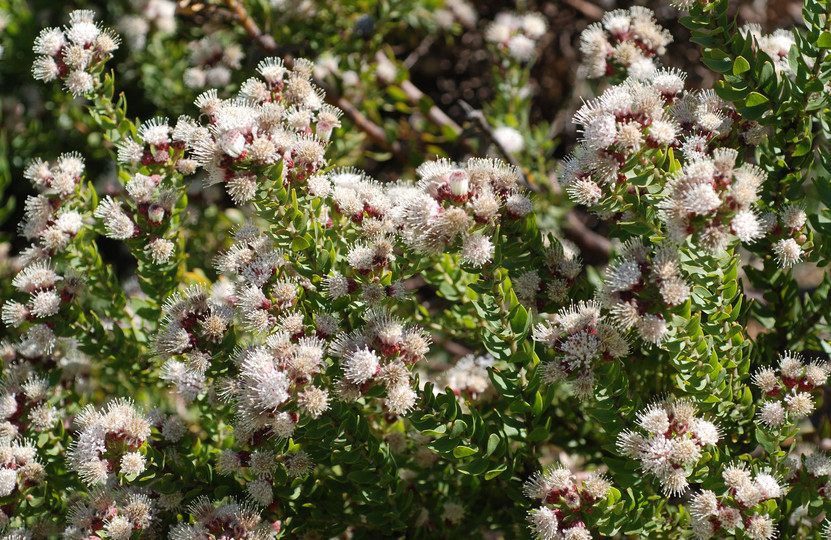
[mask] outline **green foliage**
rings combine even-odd
[[[708,525],[712,536],[754,539],[753,520],[768,520],[782,538],[818,538],[829,503],[831,461],[806,449],[831,433],[820,400],[829,352],[831,229],[830,1],[807,0],[790,50],[769,55],[763,36],[732,16],[728,0],[695,3],[681,19],[707,68],[719,75],[712,94],[677,93],[654,105],[667,121],[673,99],[699,99],[669,144],[644,138],[624,149],[623,124],[653,136],[647,112],[610,114],[611,135],[590,128],[606,101],[591,101],[577,117],[585,139],[571,162],[555,163],[554,116],[539,121],[531,113],[533,53],[525,57],[501,41],[489,41],[494,98],[478,109],[459,103],[468,116],[460,126],[414,84],[401,53],[436,39],[452,40],[465,22],[436,0],[341,2],[304,14],[263,1],[198,4],[182,12],[178,34],[155,29],[105,66],[109,52],[83,66],[94,82],[82,102],[57,91],[67,72],[41,90],[45,112],[0,132],[0,224],[18,207],[26,210],[20,232],[33,245],[16,260],[0,252],[4,328],[0,442],[4,524],[48,537],[81,528],[85,536],[115,537],[116,516],[130,521],[127,536],[149,534],[134,506],[144,496],[152,507],[154,530],[171,539],[232,533],[252,537],[558,537],[571,527],[614,538],[692,538]],[[38,6],[19,1],[8,21],[4,80],[31,67],[30,45],[39,31]],[[691,196],[683,227],[672,228],[679,184],[718,150],[729,156],[728,174]],[[746,209],[731,178],[735,171],[759,178],[750,220],[758,227],[744,239],[736,215]],[[87,160],[62,189],[60,149],[78,148]],[[38,194],[29,198],[12,186],[24,176],[22,158],[43,155],[45,171],[25,169]],[[193,82],[213,71],[220,99],[242,95],[246,100],[214,102]],[[605,239],[587,228],[568,196],[598,214]],[[378,182],[349,167],[375,163],[403,181]],[[609,82],[627,91],[649,83],[621,80],[625,67],[609,62]],[[709,494],[736,517],[735,525],[696,504]],[[709,102],[723,128],[693,128]],[[799,261],[818,275],[808,288],[793,268]],[[543,519],[555,508],[559,532],[546,536]],[[323,120],[334,104],[345,112],[327,132]],[[270,55],[284,57],[274,82],[266,73]],[[439,158],[464,154],[501,156],[459,163]],[[600,195],[574,196],[581,181],[593,182]],[[553,189],[547,178],[560,166],[566,189]],[[748,474],[744,492],[729,476],[737,466]],[[533,35],[534,17],[507,32]],[[688,144],[702,137],[701,162]],[[581,241],[579,247],[561,238],[564,228]],[[571,470],[556,488],[557,465]],[[108,189],[96,177],[114,168]],[[135,15],[128,5],[118,5],[113,15]],[[160,112],[180,123],[149,121]],[[589,260],[598,244],[605,260]],[[318,58],[316,68],[294,53]],[[604,134],[614,142],[592,148]]]

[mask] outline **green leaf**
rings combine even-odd
[[[549,430],[545,427],[540,426],[536,428],[528,434],[527,439],[532,442],[537,442],[545,440],[549,434]]]
[[[742,56],[738,56],[735,60],[733,64],[733,75],[739,75],[746,72],[750,70],[751,67],[748,61]]]
[[[487,457],[494,453],[499,445],[500,439],[498,435],[494,433],[489,436],[488,439],[486,448],[485,457]]]
[[[831,32],[825,30],[818,38],[816,43],[817,47],[822,48],[831,48]]]
[[[502,464],[497,467],[488,471],[485,475],[485,480],[490,480],[498,476],[506,470],[507,470],[507,466],[504,464]]]
[[[747,107],[754,107],[768,103],[769,99],[763,95],[757,92],[751,92],[748,96],[745,105]]]
[[[453,451],[453,456],[459,459],[467,457],[476,454],[477,450],[469,447],[463,446],[457,446]]]
[[[757,426],[756,433],[756,439],[768,454],[772,454],[775,450],[775,445],[777,441],[776,437],[766,432],[761,428]]]
[[[529,327],[530,319],[528,312],[522,305],[518,305],[514,308],[515,312],[510,319],[510,326],[514,333],[520,335],[525,333]]]
[[[301,236],[296,236],[292,241],[291,246],[291,250],[296,252],[304,250],[309,248],[310,244],[305,238]]]
[[[481,459],[477,459],[456,468],[461,473],[474,476],[478,476],[482,474],[486,471],[490,464],[489,460]]]
[[[356,483],[363,484],[368,484],[372,483],[377,482],[379,478],[379,474],[377,472],[366,470],[362,470],[358,471],[354,471],[350,472],[347,476],[350,480]]]

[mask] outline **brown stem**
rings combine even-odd
[[[440,127],[445,127],[449,128],[457,135],[462,132],[462,128],[436,105],[432,105],[428,111],[427,115],[429,120],[434,124]],[[412,105],[417,106],[425,99],[429,99],[426,95],[409,80],[405,80],[398,84],[400,88],[404,93]],[[391,66],[391,62],[380,50],[375,57],[378,66]]]
[[[236,0],[226,0],[226,5],[232,12],[249,35],[254,38],[263,49],[271,51],[276,49],[277,45],[272,36],[263,33],[253,19],[248,14],[243,4]]]
[[[345,98],[339,95],[335,89],[319,80],[314,79],[314,83],[322,88],[325,92],[327,101],[341,109],[346,117],[360,130],[366,134],[369,139],[394,155],[397,160],[405,162],[408,161],[408,156],[406,151],[398,141],[391,142],[387,140],[386,134],[381,126],[371,121],[364,115],[349,101]]]
[[[490,142],[494,145],[501,156],[513,166],[515,167],[519,174],[521,183],[527,188],[535,192],[541,191],[538,186],[530,184],[524,174],[521,165],[513,154],[505,148],[495,135],[493,130],[484,114],[481,110],[475,109],[464,100],[460,100],[459,103],[466,112],[469,119],[473,121],[486,136]]]
[[[567,4],[581,12],[585,16],[595,20],[600,20],[603,16],[605,12],[602,8],[590,2],[583,0],[564,0]]]
[[[611,242],[606,238],[589,229],[579,218],[573,209],[566,216],[566,223],[563,228],[563,232],[568,239],[576,243],[580,248],[582,257],[586,262],[595,264],[608,262],[611,255]]]

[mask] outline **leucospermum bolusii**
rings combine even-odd
[[[787,470],[783,476],[784,484],[807,490],[810,493],[816,493],[827,499],[831,496],[831,457],[826,453],[811,445],[800,445],[791,451],[789,456],[785,459],[784,464]]]
[[[491,262],[494,254],[494,246],[491,238],[495,225],[521,219],[531,212],[532,204],[519,185],[519,171],[498,160],[477,158],[460,165],[443,159],[422,164],[417,171],[420,180],[412,196],[400,203],[394,211],[404,243],[414,251],[432,254],[444,252],[450,247],[460,245],[460,255],[463,262],[474,267],[481,267]]]
[[[592,24],[580,34],[580,50],[583,56],[582,66],[588,78],[613,77],[623,78],[627,76],[642,79],[652,76],[661,64],[656,58],[665,54],[666,48],[673,40],[669,31],[658,25],[651,10],[641,6],[634,6],[628,10],[620,9],[605,13],[601,22]]]
[[[254,540],[272,540],[280,530],[280,522],[269,523],[263,521],[259,513],[249,505],[232,499],[226,499],[219,501],[212,501],[207,497],[203,496],[198,498],[188,506],[187,513],[193,521],[183,520],[171,528],[169,536],[172,540],[187,540],[217,533],[222,536],[230,536]]]
[[[539,13],[532,13],[520,14],[508,12],[501,12],[496,17],[487,27],[485,33],[486,40],[496,46],[497,49],[511,59],[517,62],[529,62],[535,55],[537,42],[547,31],[547,22]]]
[[[119,143],[119,161],[133,167],[171,167],[181,175],[189,175],[201,168],[206,175],[202,185],[223,184],[234,202],[241,205],[253,200],[265,179],[269,177],[271,184],[286,185],[292,182],[307,186],[309,192],[317,196],[325,195],[325,179],[313,178],[326,163],[324,153],[334,128],[339,127],[341,112],[336,108],[324,103],[322,91],[311,82],[310,63],[303,59],[296,59],[292,69],[288,69],[279,58],[269,58],[260,62],[257,69],[260,76],[246,80],[235,99],[219,99],[216,89],[205,91],[194,102],[209,123],[204,127],[188,116],[181,116],[172,129],[167,119],[159,118],[142,123],[135,138],[126,138]]]
[[[722,471],[725,488],[723,495],[717,495],[714,491],[704,490],[694,495],[690,503],[690,525],[693,533],[698,540],[706,540],[726,533],[735,534],[743,529],[746,537],[756,540],[769,540],[778,536],[773,520],[768,514],[768,507],[763,502],[784,496],[786,489],[780,484],[780,480],[768,472],[760,472],[753,474],[742,462],[726,466]]]
[[[773,507],[795,508],[793,519],[819,520],[799,497],[831,494],[829,458],[803,450],[795,421],[809,417],[828,369],[784,355],[778,373],[763,369],[752,379],[764,393],[757,408],[745,383],[772,338],[814,340],[813,330],[770,333],[749,349],[740,327],[769,305],[740,309],[736,259],[736,238],[786,267],[825,256],[816,220],[812,189],[793,202],[797,176],[779,174],[799,157],[778,128],[753,156],[742,146],[763,143],[769,118],[743,100],[725,101],[765,72],[770,84],[752,87],[783,110],[800,102],[790,75],[821,99],[827,69],[810,72],[814,40],[744,28],[746,72],[737,57],[715,91],[686,89],[686,73],[658,64],[671,38],[645,7],[611,12],[580,37],[586,72],[620,82],[583,106],[575,117],[581,141],[563,168],[564,192],[605,221],[560,232],[579,241],[587,262],[608,261],[608,245],[591,232],[608,235],[620,257],[603,269],[584,269],[576,248],[555,238],[565,209],[542,188],[539,215],[524,188],[539,186],[540,172],[551,170],[551,154],[534,129],[518,131],[533,83],[527,68],[547,30],[545,16],[502,14],[483,33],[503,61],[494,74],[500,96],[486,112],[502,151],[527,147],[513,167],[493,158],[427,161],[407,180],[422,142],[449,143],[451,138],[414,140],[398,180],[390,182],[386,164],[377,178],[344,165],[360,151],[351,133],[326,153],[341,117],[312,78],[313,71],[344,93],[328,98],[392,129],[408,107],[374,107],[371,92],[358,104],[354,84],[374,78],[405,88],[407,62],[357,70],[358,55],[342,57],[337,44],[310,39],[310,50],[322,52],[316,66],[305,60],[265,59],[234,94],[225,93],[246,48],[208,38],[193,44],[190,69],[174,83],[203,89],[192,117],[157,115],[131,125],[97,77],[117,38],[96,25],[90,12],[73,12],[66,30],[47,29],[38,40],[37,78],[62,80],[73,93],[96,94],[89,120],[70,115],[90,145],[102,136],[117,144],[117,186],[102,196],[83,190],[84,161],[76,153],[34,162],[23,173],[39,193],[25,201],[21,233],[31,245],[14,261],[0,249],[0,272],[14,291],[1,312],[10,337],[0,343],[4,379],[0,379],[0,524],[12,538],[62,535],[66,538],[272,538],[288,525],[287,536],[360,536],[370,529],[394,535],[412,526],[421,536],[512,534],[523,527],[527,508],[507,484],[565,448],[583,453],[560,460],[598,462],[616,433],[619,453],[641,465],[642,476],[608,470],[636,505],[622,502],[605,477],[550,468],[527,481],[532,535],[542,539],[586,540],[597,533],[676,536],[769,538],[793,533]],[[173,3],[153,0],[135,5],[142,18],[125,26],[135,47],[150,23],[172,27]],[[137,260],[137,280],[117,281],[96,249],[113,245],[101,237],[122,242]],[[102,409],[78,405],[103,398],[127,374],[136,398],[160,406],[144,414],[124,399]],[[676,389],[691,397],[658,402],[637,413],[637,426],[621,433],[621,419],[637,395]],[[362,15],[334,35],[383,35],[389,20]],[[419,389],[416,375],[434,340],[444,372]],[[702,20],[727,5],[715,0],[688,20],[699,43],[715,26]],[[469,4],[451,1],[446,8],[469,28],[476,19]],[[66,460],[59,454],[73,417],[80,428]],[[722,443],[719,429],[695,411],[706,403],[730,438]],[[171,35],[169,62],[184,66],[183,48]],[[731,29],[716,24],[707,62]],[[457,156],[470,132],[464,129],[446,154]],[[820,304],[811,292],[798,306],[805,312]],[[205,9],[206,29],[226,12]],[[91,169],[98,177],[100,152],[90,152]],[[796,442],[769,450],[779,434]],[[60,489],[63,481],[82,486],[74,495]],[[794,113],[810,124],[813,105]],[[514,100],[513,118],[504,116],[503,101]],[[765,294],[765,302],[781,309],[781,298]],[[187,193],[192,178],[208,190]],[[796,325],[824,320],[819,311]],[[59,495],[41,499],[45,484]],[[179,480],[198,489],[176,491]],[[703,484],[683,499],[689,483]],[[281,25],[290,13],[272,12]],[[446,356],[463,358],[447,367]]]
[[[156,501],[150,497],[146,489],[125,486],[114,489],[94,488],[84,497],[77,496],[68,509],[66,526],[63,531],[63,537],[68,539],[98,537],[129,539],[134,533],[144,534],[151,530],[160,509]]]
[[[623,334],[601,314],[601,305],[595,301],[581,302],[563,309],[545,323],[541,323],[534,327],[532,339],[543,344],[547,352],[543,362],[539,366],[542,371],[543,381],[549,384],[565,380],[570,382],[576,395],[583,401],[592,397],[596,380],[595,370],[601,362],[621,360],[629,354],[629,346]]]
[[[19,293],[29,295],[25,303],[14,300],[7,300],[2,307],[2,321],[8,327],[19,328],[29,322],[48,322],[58,315],[61,308],[72,302],[83,288],[83,284],[74,269],[62,271],[53,264],[51,258],[62,254],[86,225],[86,216],[81,207],[78,195],[85,166],[83,158],[77,153],[62,154],[53,165],[38,158],[27,165],[24,173],[39,193],[28,197],[25,203],[25,215],[19,229],[22,235],[32,242],[23,252],[19,260],[22,267],[11,282]],[[43,327],[40,332],[45,335],[51,331]]]
[[[811,414],[816,406],[811,392],[825,384],[829,373],[829,367],[826,362],[814,361],[807,363],[801,355],[790,351],[779,355],[779,370],[769,367],[764,367],[755,373],[752,380],[762,393],[762,402],[759,408],[758,421],[771,430],[779,430],[788,422],[793,423]]]
[[[637,430],[627,429],[619,434],[617,440],[618,451],[626,457],[637,460],[644,472],[656,477],[660,483],[662,492],[667,496],[677,496],[685,492],[689,485],[688,478],[708,447],[716,445],[722,437],[719,428],[712,422],[696,416],[697,409],[691,400],[670,398],[662,401],[654,403],[637,413]]]
[[[587,540],[593,537],[586,524],[587,516],[594,511],[597,504],[606,499],[612,484],[605,476],[596,472],[588,473],[581,473],[583,480],[578,480],[575,474],[561,464],[537,473],[524,483],[524,493],[528,498],[540,501],[540,506],[529,511],[528,516],[529,526],[537,540],[563,540],[580,539]]]
[[[578,254],[576,247],[564,240],[553,240],[543,254],[543,261],[539,268],[526,268],[512,278],[513,289],[519,301],[528,307],[535,307],[541,312],[550,311],[550,307],[562,307],[568,300],[570,289],[575,283],[583,267],[582,262]]]
[[[759,190],[767,174],[757,166],[746,163],[738,164],[738,153],[735,149],[719,147],[719,141],[728,139],[735,131],[746,136],[749,123],[736,124],[732,107],[711,91],[684,92],[684,73],[663,69],[644,81],[628,79],[583,106],[573,118],[583,129],[582,140],[572,156],[566,160],[561,173],[561,181],[572,200],[597,209],[601,215],[609,216],[616,204],[609,195],[621,195],[636,187],[627,185],[638,162],[632,157],[646,155],[658,149],[678,148],[685,161],[681,170],[657,179],[665,187],[658,204],[669,239],[679,243],[694,234],[694,240],[714,252],[727,246],[733,235],[749,244],[765,234],[754,205],[759,199]]]
[[[657,246],[654,250],[646,248],[640,240],[632,240],[624,244],[620,258],[607,268],[606,276],[603,287],[598,294],[598,298],[616,325],[624,329],[635,329],[640,338],[647,344],[660,345],[669,332],[668,322],[671,318],[671,310],[687,301],[691,292],[691,286],[682,275],[678,249],[672,245]]]
[[[575,115],[573,121],[582,127],[582,138],[573,155],[565,161],[561,174],[561,182],[572,200],[583,205],[594,206],[615,189],[615,185],[626,181],[626,177],[622,170],[628,159],[646,148],[655,148],[673,145],[681,134],[681,125],[672,105],[683,97],[685,73],[671,70],[662,70],[645,80],[628,79],[621,84],[608,89],[599,97],[585,104]]]
[[[31,487],[42,486],[46,479],[46,471],[43,465],[37,460],[37,451],[31,440],[19,439],[13,442],[3,437],[0,441],[0,496],[7,497],[16,491],[26,491]]]
[[[295,60],[292,70],[287,68],[279,58],[267,58],[258,65],[259,78],[251,78],[243,84],[237,98],[230,100],[220,100],[215,90],[202,93],[195,103],[211,121],[209,126],[196,128],[188,136],[188,146],[193,157],[209,176],[205,186],[224,182],[227,191],[238,205],[254,199],[260,177],[269,177],[277,170],[272,166],[281,163],[281,183],[306,184],[326,163],[324,152],[333,128],[339,126],[340,111],[324,103],[322,91],[311,82],[311,63],[303,59]]]
[[[436,379],[436,388],[450,387],[459,397],[469,397],[484,402],[496,392],[489,378],[487,369],[495,365],[495,359],[489,355],[478,356],[471,354],[463,357],[454,363],[451,368],[441,373]]]
[[[692,233],[695,242],[714,252],[722,250],[730,243],[731,235],[746,243],[752,243],[764,234],[755,206],[759,199],[759,191],[767,176],[765,172],[757,166],[746,163],[736,167],[738,152],[734,149],[717,148],[710,153],[702,154],[687,162],[680,172],[667,179],[664,196],[659,205],[661,215],[671,239],[676,242],[682,242]]]
[[[113,475],[122,476],[135,476],[144,471],[146,463],[143,455],[140,451],[150,436],[150,424],[129,399],[118,399],[110,402],[105,411],[99,411],[88,405],[75,419],[79,431],[68,452],[67,459],[69,468],[75,472],[87,486],[105,485]]]
[[[63,80],[66,90],[76,96],[89,94],[98,82],[97,78],[105,62],[119,46],[120,39],[116,33],[110,29],[102,29],[99,23],[95,22],[95,12],[90,10],[76,10],[69,14],[69,24],[63,28],[47,28],[41,31],[34,45],[34,52],[40,56],[35,60],[32,70],[35,79],[47,82],[57,79]]]

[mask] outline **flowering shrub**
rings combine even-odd
[[[587,26],[575,43],[583,56],[579,71],[598,91],[572,110],[576,131],[571,154],[554,163],[556,121],[532,114],[532,70],[557,29],[541,12],[503,13],[486,20],[467,2],[406,2],[380,9],[377,20],[344,1],[319,11],[312,3],[227,1],[223,6],[148,0],[117,8],[118,21],[100,20],[92,10],[72,10],[64,27],[37,29],[31,74],[87,138],[30,158],[19,174],[32,186],[22,206],[15,257],[0,249],[3,336],[0,390],[0,529],[3,538],[228,539],[395,537],[467,537],[583,540],[591,538],[831,538],[831,459],[825,454],[831,432],[823,395],[829,372],[829,276],[821,271],[831,260],[830,112],[831,1],[805,0],[801,27],[766,31],[732,14],[728,0],[675,0],[673,6],[715,78],[710,88],[696,88],[666,54],[674,37],[645,6],[614,10]],[[494,97],[479,109],[460,99],[461,120],[448,115],[415,85],[410,62],[380,39],[398,23],[430,38],[476,33],[491,64]],[[122,88],[156,90],[170,83],[147,114],[133,121]],[[358,48],[315,33],[317,18],[364,41]],[[309,38],[308,59],[283,49],[284,27]]]

